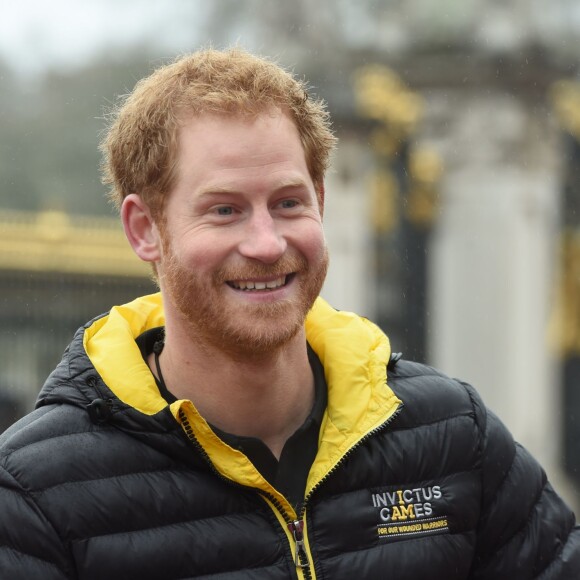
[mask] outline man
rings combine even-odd
[[[329,262],[323,236],[324,174],[334,140],[323,104],[308,98],[303,85],[274,64],[239,50],[206,50],[181,58],[142,81],[115,114],[104,143],[106,178],[119,205],[127,238],[138,256],[153,266],[161,292],[115,308],[81,328],[40,393],[36,410],[8,430],[0,439],[0,577],[13,580],[242,578],[481,579],[571,579],[580,577],[580,532],[571,513],[546,481],[543,471],[484,406],[473,388],[391,354],[388,340],[373,323],[349,313],[336,312],[318,296]]]

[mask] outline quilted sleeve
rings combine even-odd
[[[580,576],[580,528],[575,522],[574,514],[552,488],[542,468],[524,447],[514,442],[510,433],[497,417],[483,406],[479,397],[472,388],[467,387],[470,391],[475,410],[475,415],[482,433],[481,458],[482,466],[482,515],[478,528],[476,555],[470,576],[471,580],[578,580]]]
[[[60,538],[29,495],[6,470],[0,467],[0,578],[14,580],[29,580],[33,579],[52,580],[71,580],[77,577],[70,569],[70,564]]]

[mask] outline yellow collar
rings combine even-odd
[[[391,353],[388,338],[371,322],[352,313],[336,311],[319,297],[307,317],[305,325],[307,339],[322,363],[328,388],[328,407],[323,419],[319,443],[319,452],[310,472],[307,488],[311,489],[338,463],[345,453],[391,417],[401,402],[386,384],[386,367]],[[147,415],[152,415],[162,410],[167,404],[158,391],[154,379],[135,342],[135,338],[148,329],[164,325],[163,309],[160,293],[140,298],[122,306],[114,307],[108,315],[98,320],[85,332],[84,345],[89,358],[107,385],[120,400]],[[178,420],[180,408],[186,414],[196,437],[202,444],[217,469],[226,477],[250,486],[272,489],[241,453],[230,448],[217,437],[190,401],[181,400],[171,404],[171,411]]]

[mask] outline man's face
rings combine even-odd
[[[171,311],[193,339],[238,354],[262,354],[285,344],[303,328],[304,318],[321,289],[327,270],[328,260],[319,206],[297,130],[290,118],[276,109],[253,117],[214,115],[209,114],[191,119],[180,131],[177,182],[167,201],[162,231],[163,254],[158,267],[160,284],[167,312]]]

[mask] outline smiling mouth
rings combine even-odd
[[[249,291],[268,291],[275,290],[284,286],[289,282],[293,274],[288,274],[269,281],[238,280],[232,281],[227,281],[227,283],[231,288],[248,292]]]

